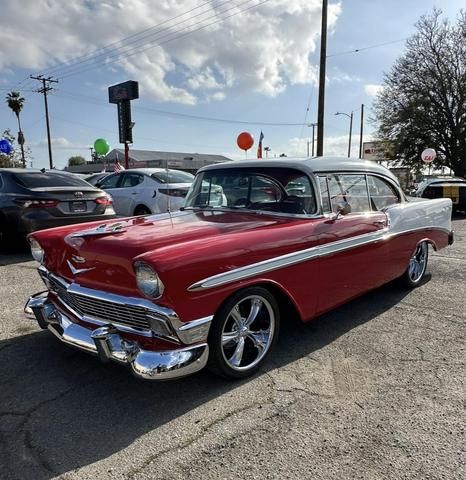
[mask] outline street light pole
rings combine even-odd
[[[311,123],[307,124],[308,127],[312,127],[312,151],[311,149],[312,157],[316,156],[315,155],[315,127],[319,124],[315,123]],[[308,140],[307,147],[307,155],[309,158],[309,142]]]
[[[350,120],[349,132],[348,151],[348,157],[350,157],[351,153],[351,143],[352,133],[353,115],[353,111],[349,114],[342,112],[336,112],[335,115],[343,115],[347,116]]]
[[[360,129],[360,137],[359,154],[359,158],[362,158],[363,139],[364,119],[364,104],[361,104],[361,110]]]

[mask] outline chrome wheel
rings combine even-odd
[[[237,302],[229,312],[224,323],[221,335],[221,352],[224,360],[231,369],[238,371],[245,371],[253,368],[260,363],[267,353],[273,341],[276,327],[276,318],[274,309],[269,301],[261,295],[251,295],[243,298]]]
[[[427,242],[421,242],[416,248],[410,259],[408,269],[408,274],[410,281],[414,284],[418,283],[422,278],[425,272],[427,264],[428,254],[428,247]]]

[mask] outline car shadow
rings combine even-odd
[[[0,441],[0,463],[7,478],[36,479],[47,479],[106,458],[125,448],[142,436],[184,415],[197,407],[236,389],[252,379],[237,382],[222,380],[204,371],[193,376],[171,382],[155,383],[135,379],[126,368],[113,364],[101,364],[96,358],[61,345],[50,333],[42,331],[0,342]],[[353,329],[371,320],[400,302],[408,292],[393,283],[380,288],[306,324],[301,323],[294,319],[283,319],[279,341],[266,367],[258,376],[291,363],[322,348]]]

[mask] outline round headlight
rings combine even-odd
[[[136,262],[134,265],[136,276],[137,285],[139,289],[145,296],[153,298],[159,297],[163,292],[164,287],[157,274],[150,265],[144,262]]]
[[[31,238],[29,242],[30,242],[31,253],[33,258],[38,262],[41,264],[43,263],[45,255],[44,251],[38,242],[33,238]]]

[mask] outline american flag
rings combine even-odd
[[[263,132],[261,131],[259,139],[258,147],[257,152],[257,157],[258,159],[262,159],[262,141],[264,137]]]
[[[117,173],[124,171],[126,169],[119,163],[118,159],[113,166],[113,171]]]

